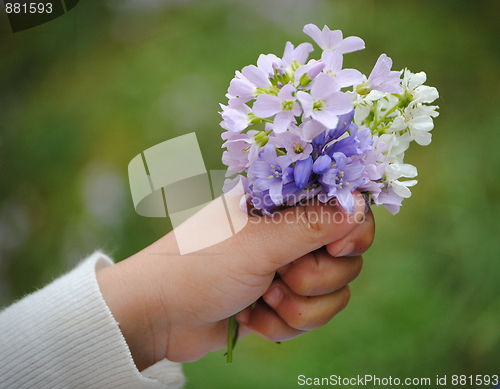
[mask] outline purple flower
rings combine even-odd
[[[303,189],[309,181],[312,171],[313,165],[313,161],[311,155],[307,158],[302,160],[297,161],[294,170],[294,180],[295,184],[299,189]]]
[[[325,25],[322,31],[315,24],[307,24],[302,31],[308,35],[319,45],[321,49],[325,50],[329,49],[330,50],[338,51],[342,54],[364,49],[365,45],[362,39],[354,36],[348,37],[344,39],[343,36],[342,31],[338,30],[331,30]]]
[[[325,64],[321,61],[312,60],[306,65],[304,65],[298,68],[295,73],[295,86],[300,87],[305,90],[309,85],[321,71],[325,68]]]
[[[335,152],[340,152],[349,157],[355,155],[359,155],[372,148],[373,143],[371,133],[369,129],[366,129],[359,131],[357,125],[352,122],[354,111],[349,112],[349,113],[339,116],[339,121],[336,128],[321,134],[313,140],[313,146],[315,154],[318,155],[326,154],[332,157]],[[348,136],[345,132],[349,131]]]
[[[293,162],[300,160],[306,159],[311,153],[313,149],[312,145],[308,142],[303,140],[297,135],[291,132],[284,132],[286,133],[276,134],[275,141],[276,146],[283,147],[287,150],[287,154]]]
[[[310,143],[314,139],[327,130],[327,129],[324,125],[317,121],[312,119],[306,119],[300,126],[296,126],[292,124],[290,131],[299,136],[303,140]]]
[[[340,52],[328,50],[323,52],[322,59],[325,66],[323,72],[332,76],[341,88],[347,87],[360,84],[363,80],[363,74],[357,70],[353,69],[342,69],[343,61],[343,56]]]
[[[320,174],[324,172],[326,170],[331,167],[332,163],[332,159],[329,155],[325,154],[323,154],[318,157],[314,162],[312,169],[313,169],[314,173]]]
[[[295,49],[294,45],[290,42],[286,42],[285,48],[283,56],[281,62],[281,66],[285,68],[290,67],[296,60],[299,64],[303,65],[306,61],[309,55],[314,49],[311,43],[303,43],[299,44]]]
[[[254,65],[248,65],[242,69],[242,75],[253,85],[258,88],[268,88],[273,87],[269,79],[269,75],[267,65],[264,70]]]
[[[373,69],[368,78],[369,87],[382,92],[395,93],[399,94],[402,93],[402,89],[400,85],[401,80],[400,77],[400,72],[396,71],[391,71],[392,63],[392,59],[385,54],[379,55],[379,57]]]
[[[263,72],[266,76],[269,79],[273,77],[276,69],[278,68],[282,60],[274,54],[261,54],[257,61],[257,68]]]
[[[350,135],[341,139],[337,141],[336,139],[324,148],[324,152],[332,156],[336,152],[341,152],[345,155],[349,157],[355,155],[359,155],[368,150],[371,150],[372,142],[371,133],[369,129],[365,129],[358,132],[356,124],[351,123],[349,127]]]
[[[327,198],[336,197],[343,208],[349,213],[353,213],[355,206],[354,199],[352,192],[365,182],[365,180],[362,176],[364,171],[364,165],[359,161],[352,162],[342,153],[338,152],[333,154],[332,162],[330,167],[324,170],[318,180],[323,186],[325,190]]]
[[[251,164],[257,159],[258,153],[258,147],[253,138],[253,131],[246,134],[240,134],[232,132],[225,132],[222,137],[227,141],[221,146],[226,148],[227,150],[223,152],[222,161],[228,167],[226,176],[230,176],[236,173],[241,173]]]
[[[253,106],[253,110],[256,116],[263,118],[267,118],[271,116],[276,115],[274,119],[274,125],[273,129],[276,134],[285,132],[292,121],[294,121],[294,116],[298,116],[302,113],[302,109],[292,94],[295,92],[295,88],[292,84],[287,84],[282,87],[277,96],[275,96],[268,94],[260,94],[257,98]]]
[[[269,189],[269,195],[272,201],[275,205],[279,205],[283,203],[283,194],[282,192],[284,184],[293,180],[293,169],[290,165],[292,161],[288,156],[277,156],[275,146],[269,142],[261,152],[258,158],[250,167],[248,171],[249,178],[254,189],[259,192],[263,192]]]
[[[222,109],[221,115],[223,120],[220,124],[221,127],[229,131],[239,133],[247,128],[251,121],[251,110],[248,106],[244,104],[234,107],[225,106],[221,104],[220,105]]]
[[[394,192],[393,188],[389,187],[389,188],[382,190],[375,202],[378,205],[382,205],[393,215],[398,213],[402,204],[404,198],[400,196]]]
[[[328,128],[335,128],[338,122],[338,115],[352,111],[352,103],[349,97],[345,94],[339,91],[340,88],[333,78],[326,74],[322,73],[315,78],[314,83],[311,89],[310,94],[302,91],[297,92],[297,97],[302,105],[305,117],[310,117],[316,120]]]
[[[437,107],[426,105],[435,99],[435,89],[422,85],[426,75],[406,72],[402,82],[400,72],[391,70],[393,60],[384,54],[380,55],[368,78],[355,69],[343,69],[343,55],[364,48],[364,41],[354,36],[344,38],[340,30],[330,30],[326,25],[321,31],[316,25],[308,24],[303,29],[322,49],[321,59],[308,59],[313,47],[312,43],[302,43],[295,47],[291,42],[286,43],[282,58],[272,54],[260,55],[255,65],[246,66],[232,79],[226,95],[229,101],[221,109],[224,145],[223,162],[228,168],[225,190],[229,190],[235,174],[242,182],[245,193],[244,205],[251,204],[265,215],[272,215],[279,208],[315,197],[324,203],[333,198],[349,213],[355,212],[353,191],[360,190],[371,203],[384,205],[392,214],[398,212],[403,199],[409,197],[416,180],[404,180],[417,176],[416,168],[403,162],[404,153],[412,139],[421,144],[428,144],[424,136],[418,137],[417,130],[427,131]],[[353,92],[343,93],[342,88],[353,87]]]
[[[386,166],[385,160],[385,156],[377,150],[369,150],[360,155],[352,158],[352,160],[360,160],[365,167],[363,175],[365,179],[365,183],[358,187],[358,190],[362,192],[368,192],[372,201],[376,202],[384,186],[384,184],[380,182],[383,177]]]
[[[257,87],[251,82],[240,72],[236,70],[235,77],[231,80],[227,96],[229,100],[230,106],[236,105],[243,104],[255,98]]]

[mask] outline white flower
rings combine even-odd
[[[424,115],[414,116],[410,110],[410,113],[403,116],[401,115],[397,116],[389,128],[387,132],[400,132],[408,130],[411,138],[413,140],[420,145],[425,146],[430,144],[432,136],[429,131],[433,129],[434,124],[432,119],[430,116]]]
[[[385,173],[386,180],[389,187],[393,189],[396,194],[404,198],[408,198],[411,197],[411,192],[409,188],[407,188],[417,184],[417,180],[410,180],[400,181],[399,178],[413,178],[417,176],[417,170],[415,166],[409,164],[405,164],[391,163],[386,166]]]
[[[411,96],[411,104],[415,105],[417,103],[431,103],[439,97],[439,93],[435,87],[430,87],[422,84],[426,81],[427,76],[426,76],[425,72],[421,72],[414,74],[406,68],[403,72],[403,78],[402,85],[406,93]]]
[[[383,155],[385,156],[388,163],[403,163],[404,155],[405,152],[409,147],[411,141],[411,137],[407,132],[401,135],[395,134],[383,134],[377,138],[374,147],[378,149],[383,147]]]

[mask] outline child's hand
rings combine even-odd
[[[356,212],[347,216],[340,207],[317,203],[292,207],[280,212],[282,218],[252,217],[244,228],[234,236],[211,247],[186,255],[179,255],[174,234],[170,233],[140,252],[126,260],[98,272],[98,280],[104,297],[120,326],[137,366],[141,370],[164,358],[174,361],[191,361],[226,346],[228,317],[241,311],[237,317],[242,337],[252,331],[272,341],[286,340],[325,324],[347,304],[350,294],[347,284],[357,276],[362,266],[361,254],[371,245],[374,235],[374,223],[371,211],[366,212],[363,199],[358,192]],[[218,215],[209,205],[186,222],[195,241],[203,232],[196,227],[209,225],[214,228],[226,222],[225,215]],[[238,199],[228,200],[228,207],[238,207]],[[257,300],[255,308],[248,307]],[[241,218],[249,217],[241,211]]]

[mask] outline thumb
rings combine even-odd
[[[236,267],[241,270],[259,275],[266,275],[274,272],[281,267],[310,252],[346,236],[364,219],[365,212],[365,202],[360,192],[354,192],[355,210],[353,214],[348,214],[334,201],[324,204],[315,199],[311,199],[307,203],[291,207],[277,212],[274,217],[264,216],[253,216],[241,211],[239,206],[240,196],[225,196],[225,203],[227,212],[230,216],[233,226],[244,226],[239,231],[228,239],[198,252],[197,254],[216,254],[223,261],[220,265],[230,269]],[[226,215],[219,212],[210,212],[210,205],[190,219],[191,232],[195,225],[208,225],[210,229],[217,230],[224,224]],[[197,233],[195,237],[193,239],[201,239]]]

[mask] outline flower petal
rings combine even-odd
[[[253,106],[254,114],[258,117],[262,118],[266,118],[276,114],[281,111],[281,101],[278,97],[266,94],[260,94],[257,98]]]
[[[278,134],[281,133],[285,132],[288,128],[293,119],[293,113],[290,111],[281,111],[275,116],[274,123],[273,131]]]
[[[355,36],[351,36],[344,39],[338,48],[339,51],[344,54],[344,53],[348,53],[364,49],[365,47],[365,42],[360,38]]]
[[[296,165],[294,171],[294,178],[296,186],[301,189],[304,188],[307,183],[312,172],[313,162],[310,156],[306,159],[300,160],[296,162]]]
[[[353,69],[342,69],[337,75],[336,80],[340,87],[342,88],[361,84],[363,81],[363,77],[362,73],[357,70]]]
[[[314,162],[313,167],[313,171],[318,174],[320,174],[330,167],[332,163],[332,159],[329,156],[325,154],[318,157]]]

